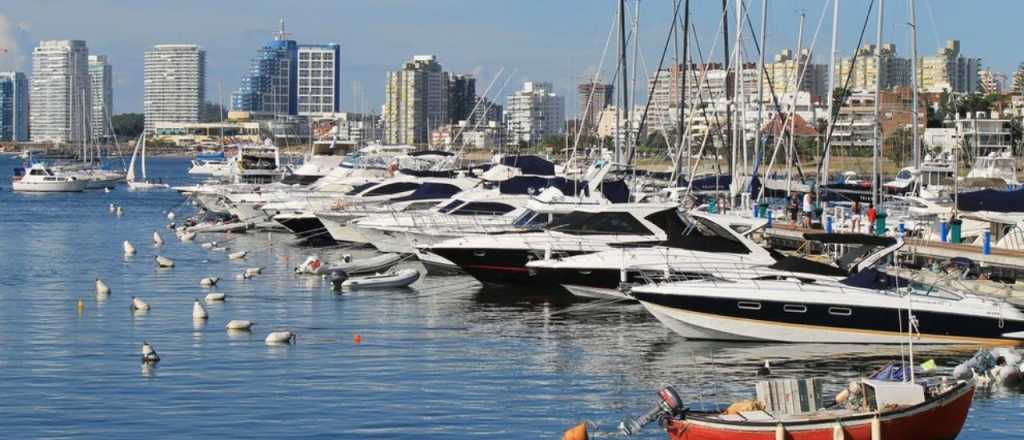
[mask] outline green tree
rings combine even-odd
[[[119,138],[134,138],[139,136],[144,129],[144,115],[140,113],[123,113],[125,114],[114,115],[112,118],[112,123],[114,131]]]
[[[832,119],[836,118],[840,109],[845,102],[848,97],[852,95],[852,92],[848,89],[838,87],[833,90],[833,104]]]

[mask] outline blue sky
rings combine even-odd
[[[616,0],[307,0],[301,1],[209,0],[0,0],[0,49],[0,70],[31,70],[31,50],[40,39],[84,39],[93,54],[108,54],[114,69],[115,113],[142,110],[143,52],[160,43],[194,43],[206,48],[208,59],[207,97],[216,102],[220,84],[225,102],[238,83],[256,49],[270,37],[281,18],[299,43],[339,43],[342,47],[342,108],[351,111],[378,110],[383,99],[385,74],[416,54],[435,54],[448,71],[477,73],[479,94],[503,66],[505,74],[495,84],[491,97],[509,79],[500,101],[524,80],[552,81],[561,93],[569,93],[573,83],[596,72],[614,15]],[[1024,60],[1019,18],[1024,16],[1024,2],[1013,0],[960,1],[956,0],[918,0],[919,53],[932,54],[949,38],[961,39],[962,51],[998,71],[1009,72]],[[801,11],[807,15],[805,46],[809,46],[826,0],[769,0],[768,54],[796,45],[797,18]],[[655,70],[671,17],[672,0],[640,0],[641,73]],[[900,53],[909,57],[908,0],[886,0],[885,40],[896,44]],[[869,0],[842,0],[839,47],[840,54],[849,54],[856,43]],[[720,2],[716,0],[693,0],[693,19],[700,42],[706,53],[718,29]],[[819,61],[827,56],[831,27],[831,12],[826,13],[815,50]],[[757,29],[762,0],[746,0]],[[875,22],[872,16],[866,42],[874,42]],[[614,44],[604,69],[606,79],[614,56]],[[575,111],[572,98],[567,100],[568,112]],[[735,32],[735,18],[731,19],[730,32]],[[720,45],[713,56],[721,59]]]

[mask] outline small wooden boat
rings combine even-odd
[[[782,439],[807,440],[832,440],[836,439],[859,440],[948,440],[957,437],[965,422],[975,390],[974,380],[949,381],[945,380],[933,385],[865,379],[858,383],[863,392],[863,405],[855,408],[845,407],[792,412],[753,408],[746,410],[715,412],[694,411],[685,407],[675,390],[669,387],[658,393],[662,400],[657,407],[643,416],[627,420],[620,427],[624,433],[631,434],[642,425],[658,419],[663,419],[669,440],[769,440]]]
[[[403,270],[393,271],[387,273],[346,279],[341,284],[342,289],[366,289],[389,288],[397,288],[406,287],[417,281],[420,277],[420,271],[413,269],[401,269]]]
[[[394,266],[403,258],[397,254],[386,253],[368,258],[358,259],[354,259],[349,255],[343,256],[342,262],[334,263],[330,266],[330,270],[341,270],[350,275],[370,273],[374,273],[386,270]]]

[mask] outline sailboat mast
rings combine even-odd
[[[789,123],[789,139],[787,157],[787,196],[791,195],[792,189],[793,166],[796,153],[795,134],[795,127],[796,111],[800,86],[800,81],[802,42],[805,23],[805,14],[801,14],[800,17],[796,51],[794,62],[794,87],[791,91],[792,95],[790,112],[787,120]]]
[[[881,51],[882,46],[885,0],[880,0],[878,13],[876,39],[876,51],[875,55],[876,67],[874,115],[875,119],[874,128],[874,139],[872,169],[872,204],[876,210],[879,209],[880,164],[880,160],[879,156],[881,147],[881,99],[882,57]]]
[[[624,120],[622,124],[626,127],[622,137],[623,141],[616,149],[615,158],[616,162],[621,163],[622,159],[622,150],[623,146],[628,149],[629,141],[629,122],[630,118],[629,111],[629,83],[627,65],[627,53],[625,20],[625,0],[619,0],[619,7],[620,54],[619,52],[621,73],[622,101],[622,116]]]
[[[733,174],[733,187],[737,188],[742,184],[743,178],[747,173],[748,168],[747,157],[748,152],[746,143],[744,118],[745,112],[745,98],[743,76],[744,72],[742,51],[743,17],[744,0],[737,0],[735,4],[736,12],[736,41],[735,52],[734,105],[736,129],[734,136],[734,148],[733,157],[740,155],[739,160],[735,160],[736,165]],[[731,196],[730,201],[735,200]]]
[[[762,0],[762,5],[759,41],[760,55],[757,70],[758,74],[757,95],[757,123],[755,139],[755,166],[759,166],[762,159],[762,136],[764,105],[764,88],[766,56],[766,47],[765,49],[767,20],[768,0]]]
[[[833,129],[831,122],[835,104],[834,99],[834,95],[836,84],[836,79],[835,64],[837,57],[837,41],[839,10],[841,0],[834,0],[833,9],[832,34],[830,58],[828,67],[829,75],[827,100],[828,104],[828,119],[826,139],[831,139],[831,133]],[[820,186],[827,183],[829,166],[829,162],[831,154],[830,148],[825,148],[820,169],[818,197],[820,201]]]
[[[691,65],[689,55],[690,12],[690,0],[685,0],[684,7],[683,34],[682,59],[681,80],[679,114],[679,135],[678,135],[680,151],[684,141],[687,147],[687,174],[690,174],[692,155],[690,149],[691,144],[689,139],[683,139],[686,135],[685,122],[687,119],[686,101],[687,93],[687,78]],[[692,181],[692,176],[688,175],[687,179]]]
[[[919,169],[921,164],[921,156],[919,144],[918,119],[918,92],[918,61],[916,7],[916,0],[910,0],[911,35],[912,56],[911,60],[912,66],[912,149],[913,165],[915,169]]]
[[[728,0],[722,0],[722,17],[723,39],[723,63],[727,73],[729,70],[729,61],[731,54],[729,47],[728,6]],[[727,111],[725,127],[726,133],[725,143],[724,147],[732,145],[731,134],[732,136],[732,127],[731,112]],[[728,171],[731,176],[733,171],[732,166],[732,159],[727,164],[729,168]],[[716,189],[718,185],[716,180]],[[718,162],[717,156],[715,161]]]

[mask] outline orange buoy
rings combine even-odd
[[[574,427],[566,431],[563,436],[562,440],[588,440],[587,422],[582,422]]]
[[[357,345],[361,344],[362,339],[360,335],[359,334],[355,334],[353,337],[353,342]]]

